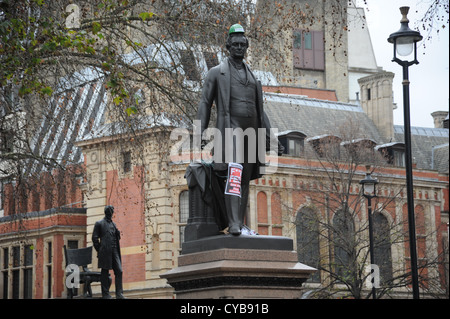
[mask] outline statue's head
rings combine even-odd
[[[104,213],[105,213],[105,217],[110,220],[111,220],[114,212],[114,207],[109,205],[107,206],[105,206]]]
[[[226,44],[226,47],[229,52],[231,57],[238,59],[243,59],[245,55],[248,48],[248,40],[245,34],[243,27],[239,24],[235,24],[230,27],[228,36]]]

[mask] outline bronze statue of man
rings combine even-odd
[[[216,128],[221,134],[221,143],[214,144],[214,169],[219,175],[228,177],[223,183],[224,191],[224,198],[229,234],[240,235],[244,222],[248,199],[250,181],[262,176],[261,168],[264,164],[259,156],[258,143],[260,137],[252,139],[247,135],[232,135],[231,139],[226,139],[227,134],[232,131],[238,129],[258,136],[258,133],[264,134],[266,139],[270,134],[270,124],[263,108],[262,86],[244,60],[249,44],[248,40],[241,25],[235,24],[229,30],[226,47],[229,52],[229,56],[217,66],[212,68],[208,73],[204,83],[196,120],[200,122],[202,137],[204,131],[208,128],[212,107],[214,102],[217,111]],[[267,148],[270,142],[266,141],[263,147]],[[217,149],[219,144],[222,149]],[[281,143],[277,145],[282,148]]]
[[[114,206],[106,206],[104,210],[105,217],[101,220],[95,223],[92,238],[93,244],[95,249],[98,253],[98,267],[101,268],[101,286],[102,298],[107,299],[111,298],[109,291],[111,283],[109,279],[109,270],[112,269],[115,276],[115,290],[117,299],[123,299],[122,276],[122,268],[120,248],[120,233],[112,219],[114,212]]]

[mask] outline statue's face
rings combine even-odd
[[[105,211],[105,215],[107,219],[111,220],[114,212],[113,209],[109,209]]]
[[[246,38],[242,35],[235,35],[237,36],[233,36],[230,40],[230,44],[228,48],[231,57],[234,58],[239,59],[243,59],[245,56],[248,46]]]

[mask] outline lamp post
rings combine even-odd
[[[391,34],[388,39],[388,42],[393,43],[394,51],[394,57],[392,61],[397,63],[403,67],[403,79],[402,83],[403,87],[404,126],[404,136],[406,152],[405,156],[406,162],[406,176],[407,198],[409,233],[411,266],[411,272],[413,295],[413,299],[419,299],[416,240],[413,191],[413,178],[412,167],[411,144],[410,119],[409,80],[408,69],[410,65],[418,64],[417,57],[417,42],[423,39],[419,32],[411,30],[408,25],[409,21],[407,15],[410,7],[401,7],[400,10],[402,16],[400,29],[396,32]],[[414,53],[414,58],[411,62],[406,58],[412,53]],[[397,55],[405,57],[406,60],[399,59]]]
[[[378,182],[378,180],[371,177],[370,166],[368,166],[365,178],[359,182],[362,186],[363,195],[368,201],[368,210],[369,232],[369,245],[370,263],[375,266],[374,249],[373,226],[372,214],[371,199],[377,196],[376,193],[376,185]],[[372,298],[376,300],[376,293],[375,286],[373,283],[372,288]]]

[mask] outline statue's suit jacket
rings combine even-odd
[[[120,233],[113,221],[108,222],[104,217],[103,219],[95,223],[92,238],[93,243],[94,247],[98,253],[98,267],[105,269],[112,269],[112,252],[113,248],[112,245],[113,239],[112,235],[116,237],[116,249],[118,250],[119,258],[121,258],[120,251]],[[114,234],[110,234],[108,230],[108,223],[113,223],[115,230]]]
[[[231,128],[230,111],[231,76],[228,58],[226,58],[217,66],[210,69],[205,80],[199,105],[196,119],[201,121],[201,135],[207,128],[210,120],[211,108],[214,102],[217,109],[217,114],[216,127],[221,133],[222,139],[221,144],[214,144],[216,149],[217,145],[222,148],[222,158],[218,160],[215,156],[214,170],[226,170],[228,166],[225,159],[225,128]],[[257,99],[256,103],[258,115],[258,128],[265,128],[266,140],[266,151],[270,146],[270,123],[264,111],[263,106],[262,84],[256,78],[246,63],[244,63],[247,73],[254,78],[257,85]],[[260,156],[256,156],[256,164],[252,173],[251,179],[257,179],[263,175],[260,167],[264,166],[265,159]],[[215,155],[218,150],[214,150]],[[265,151],[260,154],[265,154]]]

